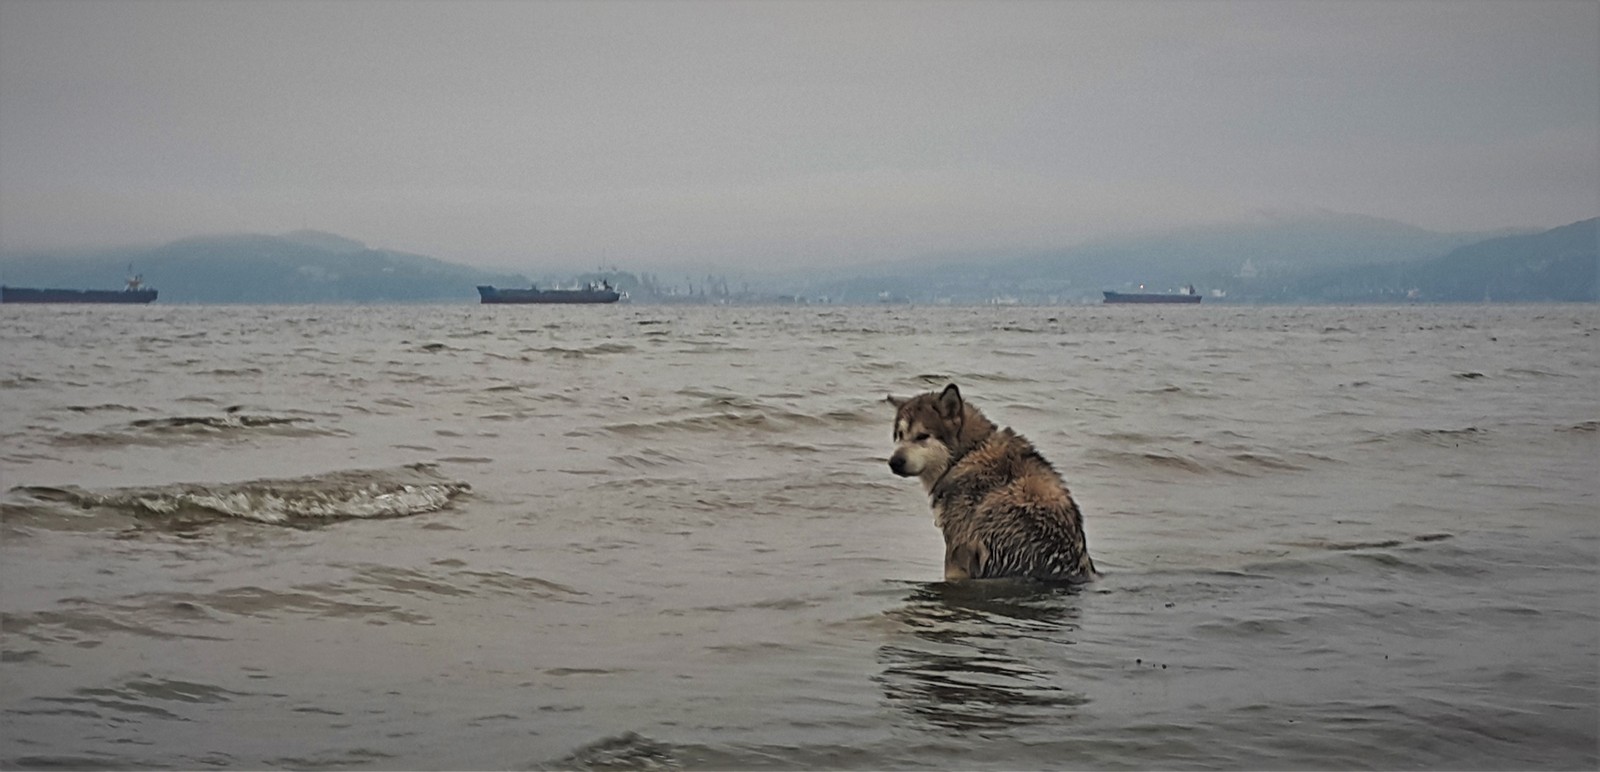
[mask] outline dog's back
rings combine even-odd
[[[930,493],[934,506],[940,513],[946,544],[946,579],[1007,577],[1088,580],[1096,574],[1087,550],[1080,511],[1056,469],[1024,438],[1008,428],[996,431],[987,441],[960,459]]]
[[[890,401],[898,407],[895,434],[899,445],[889,464],[896,473],[923,479],[945,541],[945,574],[947,579],[1015,577],[1085,581],[1095,578],[1095,569],[1087,550],[1081,513],[1057,470],[1024,438],[1008,428],[998,428],[962,398],[954,383],[940,393]]]

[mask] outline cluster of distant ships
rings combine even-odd
[[[0,303],[90,303],[145,304],[156,300],[158,293],[156,289],[144,287],[141,275],[128,278],[125,289],[119,290],[44,289],[0,286]],[[526,289],[499,289],[490,285],[477,286],[482,304],[598,304],[619,302],[625,294],[603,281],[572,289],[540,289],[536,286]]]
[[[98,303],[143,304],[153,302],[158,297],[158,290],[144,287],[142,277],[136,275],[127,279],[125,288],[120,290],[41,289],[0,286],[0,303]],[[618,302],[626,295],[605,281],[568,289],[540,289],[536,286],[525,289],[500,289],[490,285],[481,285],[477,288],[482,304],[601,304]],[[1193,304],[1201,302],[1201,297],[1191,284],[1178,293],[1128,293],[1104,291],[1104,302],[1110,304]]]

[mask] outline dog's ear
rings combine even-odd
[[[962,412],[963,400],[959,390],[955,384],[951,383],[941,392],[937,403],[939,412],[945,417],[952,418],[959,416]]]
[[[886,401],[897,409],[908,401],[909,401],[909,398],[900,398],[890,394],[886,396]]]

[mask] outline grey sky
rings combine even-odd
[[[1376,215],[1441,230],[1558,225],[1600,214],[1600,2],[776,2],[385,2],[0,0],[0,248],[158,241],[201,233],[322,228],[383,246],[485,265],[615,264],[642,269],[679,260],[755,267],[870,261],[952,250],[1062,246],[1117,232],[1241,218],[1262,210],[1330,210]]]

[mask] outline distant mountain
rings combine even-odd
[[[73,253],[0,254],[0,278],[8,285],[80,288],[119,288],[129,266],[160,292],[160,303],[231,303],[416,302],[476,299],[475,285],[526,286],[530,281],[521,275],[485,271],[416,254],[369,248],[361,243],[332,234],[313,231],[300,231],[280,236],[241,234],[188,238],[153,248],[113,249]]]
[[[1101,290],[1137,287],[1161,292],[1188,284],[1237,302],[1380,302],[1413,299],[1448,302],[1596,300],[1596,219],[1541,232],[1438,233],[1378,218],[1320,213],[1311,215],[1264,216],[1252,222],[1188,228],[1051,250],[945,254],[835,271],[765,277],[754,292],[743,280],[716,276],[675,280],[613,271],[581,276],[578,280],[604,280],[629,292],[635,302],[704,303],[826,300],[847,303],[908,302],[978,303],[999,300],[1046,304],[1100,302]],[[528,286],[524,275],[486,271],[415,254],[375,248],[335,234],[306,230],[280,235],[238,234],[189,238],[156,247],[0,254],[0,282],[15,286],[118,289],[130,266],[159,291],[161,303],[366,303],[475,301],[475,285]],[[570,277],[540,276],[541,285],[570,282]]]
[[[942,255],[890,264],[869,272],[814,283],[805,293],[862,302],[884,293],[920,302],[946,298],[956,302],[984,301],[993,298],[1016,298],[1023,302],[1099,302],[1101,290],[1144,286],[1157,291],[1193,284],[1205,292],[1217,290],[1239,299],[1291,300],[1301,277],[1362,265],[1400,265],[1424,262],[1454,249],[1508,232],[1439,233],[1383,218],[1325,212],[1303,214],[1265,214],[1246,222],[1180,228],[1147,235],[1101,240],[1063,249]]]
[[[1463,247],[1416,268],[1417,281],[1426,298],[1445,301],[1468,301],[1485,300],[1526,302],[1549,301],[1600,301],[1597,289],[1597,268],[1600,264],[1600,218],[1593,218],[1536,234],[1498,238]]]
[[[1600,262],[1600,217],[1541,232],[1490,239],[1463,246],[1435,259],[1411,264],[1370,265],[1311,275],[1296,282],[1295,294],[1333,301],[1380,301],[1405,299],[1444,302],[1481,302],[1486,300],[1514,302],[1577,301],[1600,301],[1596,270]]]
[[[326,232],[306,229],[283,234],[280,238],[291,242],[321,249],[328,252],[338,254],[346,254],[364,251],[368,248],[361,242],[334,234]]]
[[[1434,257],[1452,248],[1484,238],[1482,233],[1439,233],[1383,218],[1325,212],[1306,215],[1264,214],[1254,221],[1182,228],[1151,236],[1090,244],[1056,257],[1023,261],[1018,267],[1066,266],[1073,263],[1102,270],[1109,279],[1133,282],[1150,279],[1180,282],[1193,273],[1276,275],[1354,264],[1409,261]],[[1183,275],[1148,277],[1137,275],[1143,270]]]

